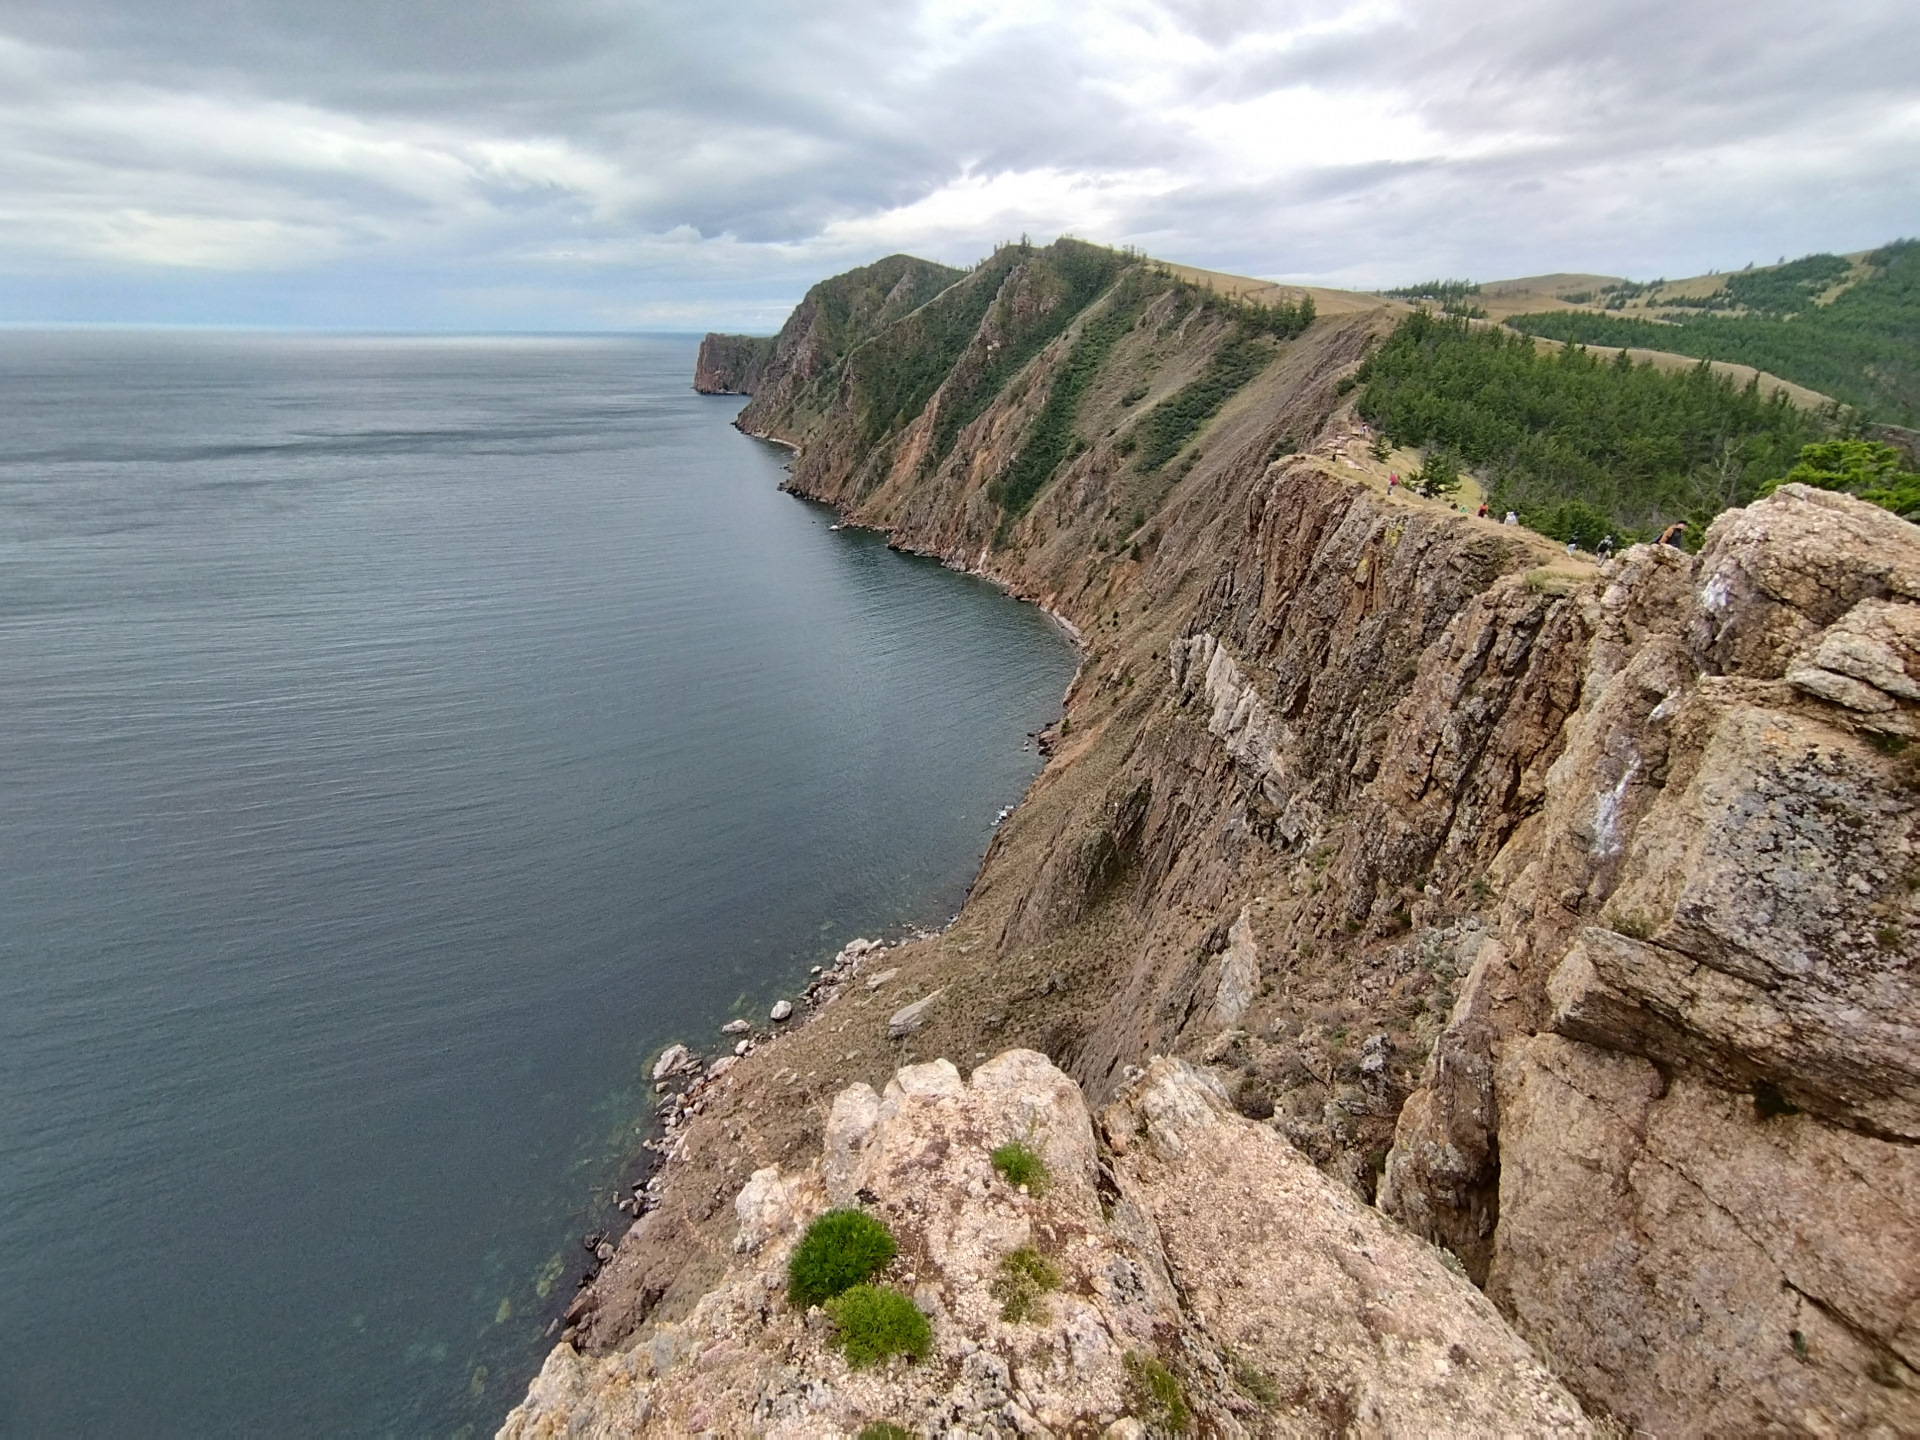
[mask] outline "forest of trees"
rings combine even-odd
[[[1360,414],[1399,445],[1426,447],[1449,463],[1464,462],[1485,478],[1495,509],[1515,508],[1528,525],[1561,539],[1577,538],[1589,546],[1609,532],[1618,543],[1649,537],[1670,521],[1688,520],[1696,538],[1712,514],[1755,498],[1794,467],[1805,445],[1831,438],[1842,417],[1805,412],[1778,395],[1763,396],[1756,385],[1738,386],[1701,366],[1677,373],[1572,346],[1542,354],[1528,338],[1421,311],[1407,318],[1360,370]]]
[[[1725,286],[1727,301],[1744,309],[1742,314],[1698,313],[1667,322],[1575,311],[1520,315],[1506,323],[1528,334],[1587,345],[1643,348],[1750,365],[1840,400],[1877,419],[1904,425],[1920,424],[1920,241],[1902,240],[1868,257],[1874,272],[1822,306],[1814,301],[1852,268],[1842,257],[1816,254],[1783,266],[1728,275]]]

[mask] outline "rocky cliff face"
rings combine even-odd
[[[760,386],[775,344],[772,338],[709,333],[703,339],[696,358],[694,389],[703,394],[751,396]]]
[[[790,483],[913,548],[992,575],[1071,621],[1086,652],[1046,769],[992,844],[957,924],[821,988],[797,1032],[767,1040],[688,1106],[642,1221],[573,1309],[544,1385],[594,1387],[700,1311],[736,1267],[734,1202],[755,1170],[825,1176],[842,1090],[938,1056],[964,1070],[1013,1045],[1046,1054],[1103,1116],[1111,1103],[1137,1118],[1094,1129],[1094,1163],[1157,1228],[1152,1243],[1078,1220],[1093,1249],[1179,1280],[1150,1347],[1225,1430],[1520,1429],[1582,1423],[1526,1381],[1528,1412],[1452,1411],[1384,1369],[1369,1301],[1300,1273],[1256,1282],[1283,1296],[1245,1328],[1219,1255],[1266,1257],[1306,1210],[1361,1217],[1329,1260],[1354,1275],[1381,1213],[1443,1249],[1584,1405],[1658,1434],[1920,1430],[1920,1185],[1913,962],[1920,945],[1915,728],[1920,719],[1920,530],[1866,504],[1795,487],[1716,522],[1699,556],[1639,546],[1596,570],[1538,537],[1391,491],[1339,384],[1393,317],[1359,308],[1290,339],[1160,468],[1143,468],[1135,444],[1158,404],[1183,395],[1242,330],[1234,313],[1152,271],[1119,266],[1089,298],[1083,257],[1011,248],[802,380],[773,362],[741,424],[799,445]],[[1192,1076],[1221,1131],[1184,1156],[1139,1135],[1143,1098],[1170,1075]],[[1003,482],[1071,376],[1075,443],[1025,507],[1009,507]],[[1118,1413],[1110,1372],[1077,1369],[1063,1331],[1046,1371],[1075,1426]],[[1273,1406],[1218,1382],[1231,1352],[1289,1380]],[[945,1372],[885,1393],[896,1417],[929,1427]],[[1017,1384],[1000,1389],[1039,1425],[1041,1385],[1027,1351],[997,1350]],[[1148,1343],[1087,1279],[1087,1298],[1112,1345]],[[877,1391],[792,1424],[826,1431],[881,1410]],[[1478,1291],[1431,1291],[1457,1325],[1480,1324]],[[942,1169],[957,1226],[980,1198]],[[1312,1371],[1310,1330],[1347,1368]],[[1092,375],[1075,369],[1089,333],[1105,337]],[[956,1317],[952,1345],[1000,1343]],[[1216,1140],[1239,1157],[1209,1179]]]

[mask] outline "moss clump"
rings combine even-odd
[[[858,1284],[829,1300],[824,1308],[837,1327],[840,1346],[853,1368],[864,1368],[894,1354],[904,1354],[915,1359],[923,1358],[931,1351],[931,1330],[927,1319],[909,1297],[890,1288]]]
[[[1012,1141],[997,1147],[991,1154],[991,1161],[996,1171],[1011,1185],[1018,1187],[1024,1186],[1032,1196],[1044,1193],[1049,1179],[1047,1169],[1040,1155],[1028,1145],[1019,1141]]]
[[[891,1261],[898,1249],[886,1226],[857,1209],[837,1209],[822,1214],[810,1226],[789,1261],[789,1300],[798,1309],[825,1302],[862,1282]]]
[[[864,1426],[858,1433],[857,1440],[915,1440],[911,1431],[889,1421],[877,1421]]]
[[[1060,1277],[1056,1267],[1031,1246],[1024,1246],[1002,1258],[999,1275],[990,1286],[990,1293],[1002,1302],[1001,1319],[1009,1323],[1044,1319],[1044,1312],[1041,1297],[1048,1291],[1058,1288]]]
[[[1124,1358],[1125,1368],[1139,1396],[1139,1405],[1144,1414],[1166,1431],[1178,1434],[1188,1431],[1191,1419],[1180,1384],[1163,1363],[1153,1356],[1129,1352]]]

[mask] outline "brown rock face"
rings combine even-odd
[[[695,391],[705,394],[734,394],[751,396],[759,386],[774,346],[771,338],[709,333],[703,339],[697,355],[694,382]]]
[[[1568,718],[1539,819],[1495,863],[1509,872],[1499,937],[1518,959],[1508,1006],[1456,1017],[1399,1125],[1386,1203],[1439,1241],[1485,1226],[1474,1186],[1498,1179],[1489,1291],[1577,1389],[1637,1426],[1659,1432],[1911,1430],[1920,1424],[1913,1337],[1920,1291],[1920,1047],[1914,772],[1903,755],[1915,716],[1912,626],[1920,531],[1857,501],[1793,487],[1716,523],[1698,561],[1631,551],[1596,597],[1578,710]],[[1489,1104],[1485,1084],[1459,1084],[1462,1049],[1494,1072],[1495,1142],[1478,1146]]]

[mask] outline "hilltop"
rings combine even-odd
[[[1556,275],[1481,284],[1462,307],[1527,334],[1613,349],[1624,347],[1751,366],[1856,408],[1868,419],[1908,427],[1920,424],[1920,242],[1904,240],[1873,250],[1844,255],[1816,254],[1780,264],[1675,280],[1640,282],[1610,276]]]

